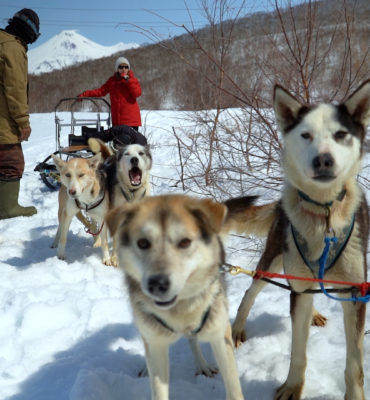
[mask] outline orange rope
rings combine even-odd
[[[335,284],[354,287],[359,287],[359,288],[363,297],[366,295],[370,288],[370,282],[357,283],[353,282],[341,281],[330,280],[326,280],[314,278],[308,278],[290,275],[285,274],[273,273],[265,271],[259,270],[255,271],[254,279],[258,279],[262,277],[277,278],[291,280],[296,280],[307,281],[330,284]]]
[[[353,287],[358,287],[361,292],[361,296],[366,296],[370,289],[370,282],[362,282],[364,283],[342,281],[328,280],[313,278],[308,278],[285,274],[276,273],[272,273],[267,271],[257,270],[253,271],[244,269],[236,266],[228,265],[230,274],[236,275],[242,273],[249,275],[254,279],[258,279],[266,277],[269,278],[274,278],[292,280],[310,281],[312,282],[341,285]]]

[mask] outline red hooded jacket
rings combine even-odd
[[[141,126],[141,118],[139,106],[136,100],[141,94],[141,87],[139,82],[130,69],[128,72],[129,79],[125,80],[123,77],[119,78],[116,74],[110,77],[103,86],[97,89],[87,90],[80,94],[78,97],[102,97],[109,93],[111,105],[112,123],[113,126],[121,125],[136,126]]]

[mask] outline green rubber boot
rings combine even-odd
[[[37,209],[34,207],[23,207],[18,204],[18,198],[20,185],[20,181],[18,180],[16,181],[0,181],[0,219],[4,219],[16,217],[21,216],[31,216],[37,213]]]

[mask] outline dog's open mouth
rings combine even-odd
[[[313,177],[314,180],[324,182],[328,182],[335,179],[336,177],[334,175],[328,174],[320,174],[322,175],[317,175]]]
[[[142,174],[141,170],[137,167],[133,167],[129,172],[129,176],[130,180],[132,186],[138,186],[141,184]]]
[[[163,302],[159,301],[155,301],[155,303],[157,306],[165,308],[170,306],[174,304],[176,302],[177,296],[175,296],[175,297],[168,301]]]

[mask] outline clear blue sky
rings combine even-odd
[[[202,0],[132,0],[128,1],[118,0],[26,0],[0,0],[0,28],[4,28],[9,18],[22,8],[30,8],[37,12],[40,18],[40,27],[41,37],[30,48],[40,45],[63,30],[76,30],[82,35],[95,42],[105,46],[115,45],[119,42],[128,43],[132,42],[142,44],[151,42],[150,38],[143,34],[143,30],[161,35],[163,39],[185,33],[182,28],[177,28],[172,24],[183,25],[190,27],[200,28],[208,24],[202,5]],[[241,14],[243,16],[255,12],[271,8],[271,0],[247,0]],[[239,9],[242,0],[229,0],[228,4],[235,9]],[[210,0],[206,0],[211,4]]]

